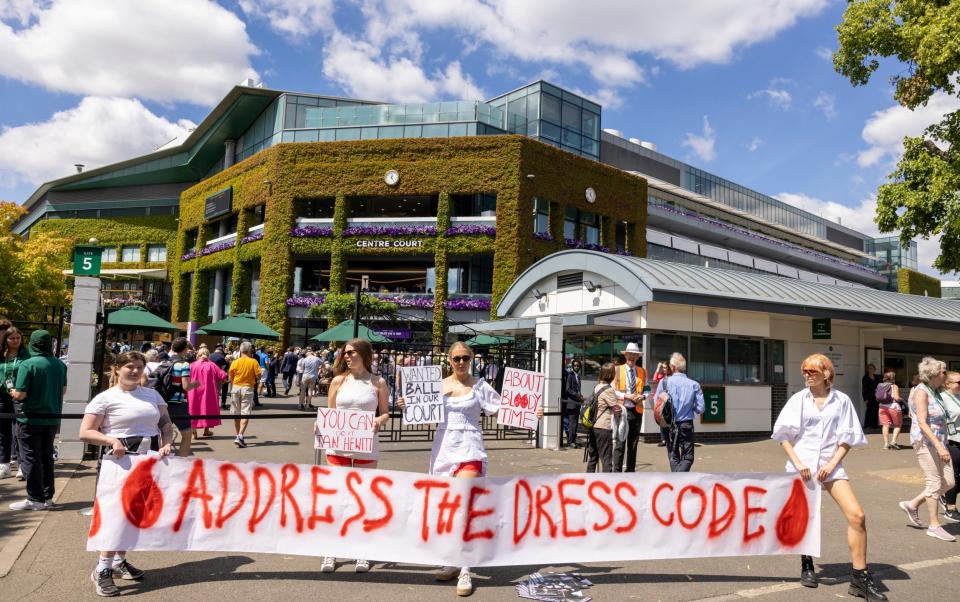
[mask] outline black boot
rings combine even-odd
[[[883,593],[879,591],[872,577],[866,569],[862,570],[858,570],[854,569],[851,578],[851,582],[847,593],[852,596],[863,598],[871,602],[885,602],[889,599]]]
[[[801,575],[800,582],[805,587],[814,588],[818,588],[818,582],[812,557],[805,555],[801,555]]]

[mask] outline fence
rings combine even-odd
[[[54,355],[59,356],[61,349],[65,324],[69,319],[66,309],[62,306],[47,306],[39,308],[30,314],[10,317],[11,322],[28,338],[33,331],[42,329],[48,331],[54,339]]]

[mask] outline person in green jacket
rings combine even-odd
[[[14,386],[7,390],[14,401],[20,405],[18,420],[18,438],[23,462],[22,468],[27,484],[27,500],[10,504],[12,510],[41,510],[51,507],[54,494],[54,442],[60,422],[60,417],[38,416],[30,414],[60,415],[66,386],[66,365],[52,354],[52,337],[46,330],[37,330],[31,334],[28,345],[29,359],[24,360],[18,370]]]

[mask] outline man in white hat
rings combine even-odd
[[[647,380],[645,370],[638,364],[642,353],[636,342],[630,342],[621,353],[626,360],[625,364],[618,366],[615,372],[614,381],[612,385],[618,398],[623,401],[628,429],[626,442],[619,442],[614,450],[613,467],[614,472],[635,472],[637,449],[640,434],[643,409],[643,403],[645,396],[643,392]],[[624,454],[626,458],[626,462],[624,467]]]

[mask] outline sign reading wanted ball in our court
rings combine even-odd
[[[443,422],[445,408],[442,393],[442,371],[440,366],[427,366],[403,367],[400,370],[400,380],[401,394],[404,402],[403,419],[403,424],[427,424]]]

